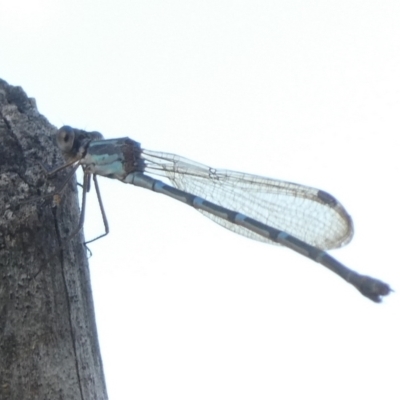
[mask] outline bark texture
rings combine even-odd
[[[44,196],[51,194],[67,174],[63,170],[54,178],[48,179],[40,164],[51,166],[63,165],[63,161],[53,139],[55,129],[37,110],[34,99],[29,99],[20,87],[13,87],[0,79],[0,399],[32,400],[79,399],[106,399],[107,397],[96,329],[88,266],[82,235],[77,236],[66,243],[65,238],[77,227],[79,215],[76,184],[74,180],[69,183],[59,203],[51,195],[44,200]]]

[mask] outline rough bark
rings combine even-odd
[[[60,166],[63,162],[52,136],[56,130],[37,110],[34,100],[27,97],[21,87],[13,87],[0,79],[0,399],[41,399],[106,399],[107,397],[96,329],[88,266],[82,235],[77,236],[66,243],[65,239],[77,226],[79,214],[76,184],[74,180],[69,183],[60,202],[56,202],[53,196],[48,196],[67,174],[63,170],[54,178],[48,180],[40,163],[51,166]]]

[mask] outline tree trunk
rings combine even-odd
[[[13,87],[0,79],[0,399],[32,400],[79,399],[107,399],[104,377],[98,342],[87,259],[81,233],[70,240],[65,240],[77,225],[79,216],[76,183],[74,178],[66,187],[60,201],[50,195],[66,176],[66,171],[62,171],[54,178],[48,179],[41,165],[56,166],[62,165],[63,161],[52,137],[56,129],[37,111],[34,99],[29,99],[20,87]]]

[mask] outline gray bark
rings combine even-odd
[[[47,179],[40,163],[50,166],[58,166],[64,163],[52,137],[56,129],[38,112],[34,100],[27,97],[22,88],[9,85],[0,79],[0,399],[41,399],[106,399],[107,397],[97,335],[87,259],[81,234],[70,240],[64,241],[78,224],[79,209],[75,179],[69,183],[59,203],[53,196],[48,196],[67,174],[63,169],[55,178]]]

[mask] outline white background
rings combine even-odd
[[[349,246],[330,253],[351,268],[389,282],[395,290],[400,288],[399,230],[400,38],[400,3],[396,1],[257,1],[215,0],[189,1],[0,0],[0,77],[15,85],[20,85],[37,101],[39,109],[57,128],[64,124],[102,132],[107,138],[128,136],[142,143],[143,148],[173,152],[206,164],[279,178],[321,188],[335,195],[353,216],[356,234]],[[374,304],[324,267],[286,249],[250,241],[221,228],[192,209],[160,195],[115,181],[101,179],[102,194],[111,228],[110,235],[92,245],[91,272],[101,349],[110,399],[384,399],[400,399],[400,351],[399,294],[393,293],[380,304]],[[94,198],[84,226],[87,240],[102,232],[101,219]]]

